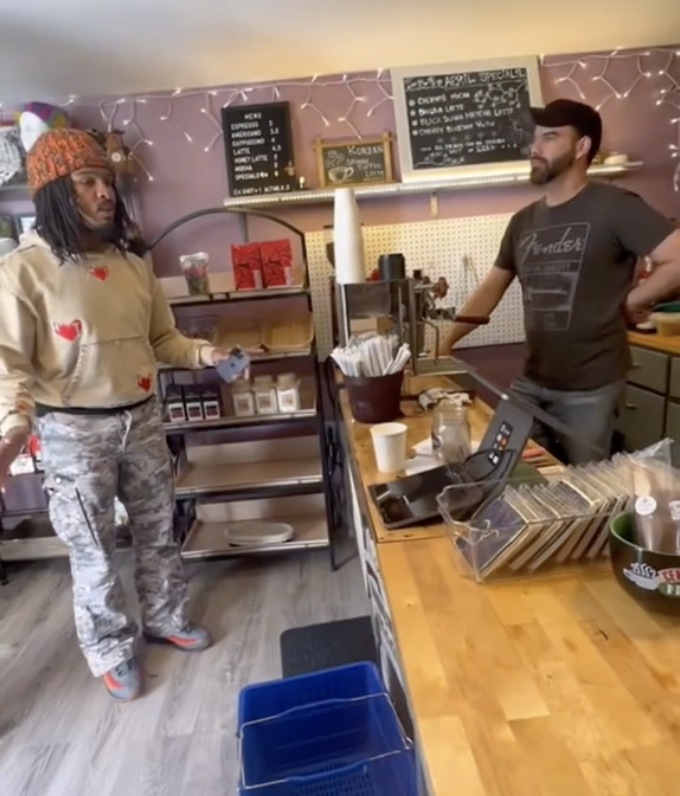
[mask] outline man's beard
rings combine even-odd
[[[568,152],[556,159],[551,163],[543,159],[537,159],[541,162],[536,165],[532,165],[530,176],[530,180],[532,184],[540,186],[547,184],[567,171],[572,166],[575,161],[575,152]]]

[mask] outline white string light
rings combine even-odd
[[[307,97],[300,107],[302,111],[309,108],[315,111],[326,127],[330,127],[330,122],[320,109],[312,102],[313,93],[319,76],[315,74],[311,80]]]
[[[660,95],[656,105],[668,105],[680,111],[680,105],[672,99],[674,94],[680,91],[680,85],[670,73],[670,68],[674,57],[680,55],[680,52],[669,53],[666,67],[657,73],[668,81],[670,85],[666,86],[660,91]]]
[[[672,158],[678,160],[678,162],[675,167],[673,177],[673,187],[676,192],[680,191],[680,117],[671,118],[671,124],[676,126],[676,143],[668,145],[670,150]]]
[[[596,106],[599,111],[608,101],[614,98],[619,99],[627,98],[636,87],[641,80],[645,78],[651,78],[652,74],[651,72],[643,70],[641,60],[645,56],[649,57],[650,53],[648,52],[634,56],[637,74],[628,87],[623,91],[618,90],[606,77],[607,70],[612,60],[618,56],[620,51],[616,50],[611,54],[609,58],[605,59],[600,73],[590,78],[594,82],[599,82],[607,87],[609,94]],[[670,60],[668,65],[670,68]]]
[[[205,105],[201,108],[201,112],[214,124],[218,131],[204,149],[206,153],[210,151],[214,145],[216,141],[220,139],[223,135],[223,130],[222,125],[213,113],[211,103],[212,97],[217,96],[217,91],[207,91]]]
[[[376,84],[383,96],[373,105],[367,110],[367,117],[371,117],[376,110],[386,103],[393,102],[393,95],[388,91],[380,80],[383,70],[379,69],[377,75],[376,80]]]
[[[136,165],[140,167],[144,173],[146,177],[149,182],[154,182],[154,178],[142,161],[138,157],[135,160]],[[151,142],[146,142],[150,147],[154,144]],[[134,153],[135,146],[131,149],[131,153]],[[141,141],[136,143],[142,143]]]
[[[117,99],[119,100],[104,102],[100,103],[99,110],[106,127],[106,132],[112,132],[114,129],[116,115],[119,109],[125,102],[124,98]],[[111,112],[107,113],[106,107],[111,104]]]
[[[392,94],[385,88],[386,83],[382,82],[386,69],[377,69],[375,76],[371,77],[360,76],[349,79],[349,75],[344,75],[340,78],[319,79],[319,75],[314,75],[310,80],[294,80],[240,87],[228,87],[217,89],[199,89],[185,90],[177,87],[172,91],[122,97],[116,100],[106,100],[98,105],[102,119],[109,130],[113,128],[118,107],[126,103],[136,101],[146,104],[165,102],[165,112],[159,117],[161,121],[171,124],[179,130],[188,142],[192,143],[194,139],[184,125],[174,117],[175,101],[193,97],[200,97],[205,103],[207,94],[215,95],[228,90],[232,94],[222,107],[230,105],[239,97],[245,101],[250,100],[252,95],[258,92],[270,92],[273,99],[281,99],[283,90],[305,88],[309,91],[300,108],[314,110],[326,126],[332,125],[327,116],[313,101],[315,90],[343,86],[350,91],[352,103],[343,116],[345,123],[358,102],[367,103],[366,97],[357,94],[353,87],[355,83],[376,86],[382,95],[380,99],[366,111],[369,118],[381,105],[393,101]],[[84,108],[91,107],[85,101],[77,105]],[[111,114],[107,114],[106,108],[112,106]]]
[[[664,104],[664,97],[669,93],[680,91],[680,84],[673,76],[670,71],[675,59],[680,53],[673,48],[653,48],[640,52],[622,52],[617,49],[608,54],[595,54],[582,57],[575,61],[543,61],[543,67],[547,69],[568,69],[567,73],[555,79],[554,83],[567,83],[575,89],[581,98],[586,97],[577,78],[578,69],[587,69],[591,64],[600,66],[600,72],[590,77],[590,81],[603,85],[608,90],[597,107],[601,108],[612,99],[623,99],[629,96],[643,79],[650,79],[655,76],[662,77],[670,83],[669,87],[662,88],[659,93],[660,101],[656,104]],[[636,73],[628,86],[622,90],[615,86],[608,75],[608,70],[614,61],[632,61],[636,64]],[[643,67],[642,60],[660,54],[665,55],[667,59],[664,67],[654,72]]]
[[[233,90],[228,100],[222,104],[222,108],[226,108],[230,106],[240,95],[240,90]]]
[[[620,47],[607,54],[596,54],[583,56],[578,60],[558,60],[543,62],[543,68],[550,70],[562,70],[563,74],[554,79],[555,84],[565,83],[575,90],[581,99],[585,100],[586,96],[578,80],[579,70],[587,70],[591,65],[598,67],[597,73],[589,78],[590,82],[597,83],[606,92],[595,106],[599,110],[613,100],[625,100],[641,85],[645,85],[646,81],[654,80],[650,93],[656,106],[669,106],[680,111],[680,80],[673,73],[680,65],[680,51],[673,47],[656,47],[640,51],[621,51]],[[625,89],[620,87],[609,71],[611,65],[616,62],[633,62],[636,70]],[[670,143],[669,149],[673,158],[680,160],[680,116],[670,121],[677,127],[677,143]],[[678,162],[674,170],[673,184],[675,191],[680,191],[680,162]],[[663,59],[660,68],[655,68],[654,62]],[[660,88],[656,88],[658,83],[662,84]]]
[[[585,100],[585,96],[578,83],[574,78],[574,75],[578,69],[586,69],[586,64],[582,61],[576,61],[571,67],[567,74],[556,79],[556,84],[566,83],[573,87],[574,89],[579,95],[582,100]]]
[[[175,99],[181,96],[182,92],[181,88],[177,88],[170,96],[167,101],[168,103],[166,113],[160,116],[160,121],[170,123],[182,132],[189,144],[193,142],[193,138],[182,124],[177,121],[173,116],[174,104]]]
[[[129,128],[133,128],[141,140],[142,138],[142,143],[148,143],[148,139],[146,139],[136,119],[137,103],[146,104],[147,100],[134,98],[130,100],[132,109],[130,117],[123,122],[124,127]]]
[[[352,116],[356,119],[358,103],[369,104],[365,91],[356,91],[354,86],[364,84],[370,91],[374,86],[380,94],[366,110],[366,118],[372,117],[379,108],[393,101],[388,75],[382,67],[370,76],[340,75],[321,80],[318,74],[307,80],[294,80],[248,86],[231,86],[215,89],[174,90],[107,100],[97,106],[108,131],[113,130],[119,108],[127,102],[132,104],[131,116],[125,126],[134,128],[140,136],[133,149],[148,141],[144,135],[136,116],[136,101],[151,107],[155,103],[164,103],[164,111],[159,119],[176,127],[190,144],[194,141],[192,134],[174,115],[175,102],[198,96],[203,100],[203,113],[208,116],[216,127],[216,132],[203,148],[209,153],[223,133],[210,98],[228,92],[224,108],[240,99],[246,102],[262,97],[261,101],[281,99],[286,89],[307,91],[304,101],[298,106],[300,110],[313,110],[327,128],[332,124],[322,108],[314,102],[317,90],[342,86],[350,93],[350,105],[336,121],[349,127],[358,138],[362,137]],[[613,100],[623,101],[644,85],[650,85],[653,103],[657,106],[667,105],[680,111],[680,51],[670,47],[655,47],[640,51],[622,51],[619,47],[608,54],[582,55],[575,59],[563,60],[541,56],[542,67],[554,75],[553,83],[567,85],[582,100],[592,102],[592,91],[585,88],[595,83],[601,92],[596,106],[600,109]],[[626,86],[620,86],[621,80],[609,71],[611,64],[622,62],[631,62],[634,71]],[[674,187],[680,192],[680,122],[673,120],[678,132],[677,143],[670,143],[669,150],[678,163],[674,177]],[[72,95],[67,103],[88,108],[87,102],[80,102]]]
[[[347,74],[345,74],[342,81],[349,93],[351,98],[351,102],[344,114],[338,117],[338,121],[347,125],[359,139],[363,138],[362,134],[352,122],[350,116],[357,104],[366,102],[365,97],[357,95],[352,86],[352,81],[348,80]]]

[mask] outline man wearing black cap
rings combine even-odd
[[[530,157],[532,183],[543,188],[544,197],[514,214],[505,233],[493,269],[459,311],[464,315],[490,316],[515,277],[519,278],[522,289],[528,354],[523,375],[513,383],[513,390],[575,430],[579,437],[558,439],[546,428],[535,429],[537,440],[572,463],[609,457],[617,407],[630,362],[627,338],[627,317],[647,308],[680,285],[680,233],[674,224],[634,193],[611,184],[588,179],[587,171],[603,139],[600,113],[584,103],[563,99],[530,110],[535,132]],[[457,322],[441,344],[439,354],[449,354],[452,346],[476,326]],[[633,288],[634,267],[639,257],[649,256],[657,265],[652,275]]]

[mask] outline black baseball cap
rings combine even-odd
[[[535,107],[530,108],[530,114],[534,125],[550,128],[569,126],[574,127],[580,137],[588,137],[591,141],[590,159],[596,155],[600,148],[602,140],[602,120],[599,112],[587,104],[568,99],[558,99],[541,108]]]

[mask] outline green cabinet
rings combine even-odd
[[[680,402],[671,401],[668,402],[666,416],[665,435],[678,442],[680,442]]]
[[[643,389],[627,383],[619,415],[618,429],[624,436],[626,449],[631,451],[640,449],[652,444],[662,438],[664,434],[664,421],[666,398],[649,390]]]
[[[632,366],[627,381],[636,385],[653,391],[660,394],[666,394],[668,387],[668,378],[670,357],[664,353],[637,347],[631,347]]]
[[[680,443],[680,357],[635,345],[631,349],[632,366],[628,376],[617,424],[618,431],[623,435],[626,449],[631,451],[643,448],[665,437],[669,437]]]

